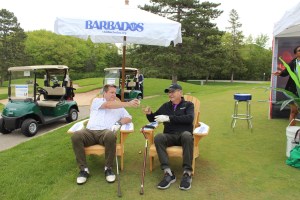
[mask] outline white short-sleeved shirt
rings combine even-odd
[[[90,110],[90,117],[86,128],[90,129],[91,130],[98,130],[111,129],[112,126],[118,121],[122,118],[123,118],[127,117],[132,119],[132,116],[127,112],[125,108],[108,109],[104,109],[100,108],[105,101],[106,103],[106,99],[102,98],[95,98],[92,103]]]

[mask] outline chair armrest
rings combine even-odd
[[[210,128],[209,127],[209,126],[202,122],[199,122],[199,124],[200,126],[194,129],[193,133],[194,137],[194,148],[198,147],[199,141],[203,138],[205,137],[203,136],[207,136]]]
[[[126,139],[130,133],[134,132],[134,124],[132,123],[126,123],[128,124],[123,124],[120,129],[120,143],[122,147],[123,148],[124,148],[124,144]]]
[[[134,124],[132,123],[126,123],[128,124],[123,124],[120,129],[120,132],[124,132],[125,134],[125,132],[130,133],[134,132]]]
[[[149,145],[152,145],[154,142],[154,129],[155,129],[160,125],[156,122],[150,122],[152,123],[148,123],[144,128],[144,130],[143,130],[149,142]],[[142,130],[143,129],[139,130],[142,131]],[[145,127],[148,126],[150,127]],[[152,127],[154,128],[149,128]]]
[[[82,130],[86,125],[89,119],[85,119],[85,120],[80,121],[74,124],[67,132],[68,133],[72,134],[77,131]]]
[[[210,127],[204,123],[203,122],[199,122],[199,124],[200,126],[195,129],[194,128],[193,134],[195,135],[199,135],[203,136],[208,135],[208,134]]]
[[[159,125],[158,122],[150,122],[152,123],[148,123],[144,128],[144,131],[156,129],[158,126]],[[152,127],[154,128],[151,128]]]

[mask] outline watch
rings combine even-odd
[[[120,120],[115,123],[117,125],[122,125],[121,121]]]

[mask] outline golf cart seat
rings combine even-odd
[[[66,88],[64,87],[54,87],[56,88],[50,87],[43,87],[43,88],[47,93],[48,94],[44,94],[44,100],[41,100],[37,101],[38,105],[44,107],[56,107],[58,103],[62,101],[63,100],[66,93]]]
[[[136,82],[134,82],[130,81],[129,83],[128,81],[127,88],[130,89],[137,87],[136,86]]]
[[[54,87],[56,88],[50,87],[42,87],[47,91],[47,95],[49,99],[59,99],[66,94],[66,88],[64,87]]]
[[[116,146],[116,153],[121,159],[120,163],[121,163],[120,169],[123,170],[124,168],[124,157],[125,149],[124,147],[125,141],[127,137],[130,133],[134,132],[134,127],[133,123],[129,123],[121,126],[120,131],[120,136],[118,139]],[[98,144],[87,147],[85,147],[85,154],[88,155],[96,155],[100,156],[105,154],[105,147],[101,145]],[[88,119],[84,119],[86,120],[83,120],[74,124],[67,132],[68,133],[72,134],[76,134],[76,131],[78,131],[82,129],[87,125],[88,121]]]
[[[193,175],[195,172],[195,159],[200,156],[199,155],[199,142],[203,137],[208,135],[209,131],[209,126],[203,123],[204,122],[199,122],[200,116],[200,100],[195,97],[188,95],[184,95],[184,99],[187,101],[191,101],[194,105],[194,120],[193,125],[194,123],[194,129],[193,133],[194,141],[193,162],[192,160]],[[154,142],[154,130],[156,129],[148,129],[144,131],[146,134],[149,141],[149,147],[150,145],[149,151],[150,165],[149,163],[150,171],[154,170],[153,169],[153,167],[154,157],[158,155],[157,154],[156,148]],[[183,151],[182,146],[172,146],[167,148],[167,152],[169,157],[182,157],[183,153]],[[157,128],[157,125],[153,127]]]

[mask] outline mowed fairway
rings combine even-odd
[[[148,159],[145,181],[144,196],[139,195],[143,158],[143,153],[145,141],[139,130],[147,121],[140,108],[132,108],[128,109],[134,120],[135,132],[128,137],[125,146],[125,156],[124,169],[121,173],[121,187],[124,199],[229,199],[252,199],[279,199],[299,199],[298,195],[300,175],[299,170],[285,164],[286,156],[285,157],[286,139],[285,130],[288,123],[288,119],[268,119],[269,99],[269,93],[260,87],[269,85],[269,83],[259,84],[231,83],[211,83],[202,86],[179,82],[183,87],[184,93],[190,93],[201,100],[201,110],[200,120],[209,125],[211,129],[208,136],[200,141],[200,155],[196,160],[196,167],[191,189],[187,191],[178,190],[182,171],[181,166],[182,162],[180,158],[171,158],[170,162],[178,180],[168,189],[163,191],[156,188],[157,183],[161,180],[163,174],[159,167],[159,160],[155,158],[153,172],[149,172]],[[89,156],[88,160],[91,176],[85,185],[79,186],[75,183],[78,172],[69,136],[66,132],[72,124],[19,145],[9,150],[0,152],[0,189],[0,199],[71,199],[117,199],[117,183],[110,184],[106,183],[103,170],[105,157]],[[234,131],[230,128],[234,103],[233,97],[234,93],[251,93],[252,97],[253,133],[248,129],[246,121],[239,120]],[[155,110],[164,102],[168,100],[167,95],[163,94],[163,90],[170,84],[170,80],[152,79],[145,79],[145,96],[153,96],[142,101],[141,106],[150,106]],[[241,103],[240,107],[242,112],[244,104]],[[161,126],[156,132],[162,131]]]

